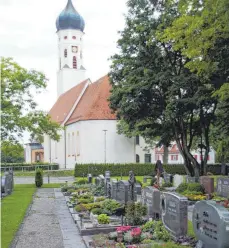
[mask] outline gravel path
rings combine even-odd
[[[65,183],[67,181],[70,183],[75,181],[75,178],[73,176],[70,176],[66,177],[50,177],[49,179],[49,183]],[[35,182],[35,177],[20,177],[14,176],[14,184],[34,184]],[[48,177],[44,176],[43,179],[44,183],[48,183]]]
[[[11,248],[85,248],[84,244],[81,239],[78,230],[74,224],[72,218],[64,201],[64,197],[59,189],[38,189],[38,190],[34,197],[33,202],[30,209],[27,214],[21,227],[16,236]]]

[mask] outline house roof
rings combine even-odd
[[[61,124],[63,123],[67,125],[78,121],[85,120],[116,120],[116,115],[110,110],[108,99],[110,95],[111,86],[109,80],[109,76],[104,76],[95,82],[87,85],[88,80],[84,81],[76,86],[72,88],[60,96],[52,108],[49,112],[52,120]],[[67,120],[66,119],[70,113],[71,114]],[[83,91],[85,88],[86,87],[86,91]],[[77,103],[78,99],[80,101]]]
[[[81,120],[115,120],[117,116],[113,113],[112,113],[110,108],[109,105],[108,99],[110,95],[111,86],[109,81],[109,77],[108,76],[104,76],[95,82],[89,85],[88,86],[82,97],[66,124],[70,124]]]
[[[60,96],[49,112],[49,114],[51,118],[51,120],[56,122],[60,124],[64,121],[74,105],[74,104],[80,95],[86,84],[88,80],[85,80],[76,86],[72,88]]]

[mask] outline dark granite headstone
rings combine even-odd
[[[188,218],[188,199],[185,197],[176,193],[170,192],[163,192],[164,193],[161,193],[160,209],[161,207],[162,220],[165,227],[172,235],[172,236],[176,237],[183,236],[187,234]]]
[[[107,186],[106,191],[106,195],[110,200],[112,196],[111,195],[111,183],[109,182],[107,182],[106,185]]]
[[[118,183],[119,185],[119,183],[116,179],[112,179],[111,182],[111,198],[117,200],[117,195],[119,191]]]
[[[204,188],[206,193],[209,194],[213,193],[214,191],[214,178],[211,178],[207,176],[201,176],[200,179],[200,183]]]
[[[91,184],[92,182],[92,174],[88,174],[88,183]]]
[[[5,195],[8,195],[12,193],[14,185],[13,171],[11,170],[7,171],[9,172],[5,172],[4,176],[1,179],[1,193]]]
[[[144,188],[145,205],[147,206],[147,214],[148,218],[155,218],[160,215],[160,191],[154,187],[150,186],[148,186]]]
[[[221,205],[217,204],[213,201],[207,201],[203,200],[196,203],[193,210],[193,226],[195,234],[198,239],[197,248],[229,248],[229,211]]]
[[[221,196],[227,198],[229,195],[229,178],[218,178],[217,183],[217,193]]]
[[[173,175],[172,174],[164,173],[164,179],[165,183],[173,183]]]
[[[186,183],[198,183],[199,182],[199,178],[197,177],[186,176]]]
[[[135,177],[133,171],[129,171],[129,181],[128,179],[129,185],[129,193],[130,199],[131,201],[135,201],[134,190],[135,181]]]
[[[117,195],[117,200],[121,202],[122,203],[126,204],[127,202],[131,201],[131,199],[130,186],[128,181],[121,180],[120,182],[119,180],[119,193]]]
[[[110,183],[110,171],[106,171],[105,174],[104,183],[105,195],[107,195],[108,191],[107,193],[108,185],[109,181]]]

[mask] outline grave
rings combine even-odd
[[[11,194],[13,190],[14,185],[13,170],[9,170],[9,171],[4,173],[4,175],[1,179],[1,192],[3,196],[5,196]]]
[[[106,171],[105,174],[104,185],[105,193],[106,197],[108,193],[107,191],[109,187],[108,188],[108,184],[110,181],[110,171]]]
[[[173,183],[173,175],[171,174],[169,174],[165,172],[164,172],[163,176],[164,174],[164,179],[165,183]]]
[[[174,176],[173,183],[174,187],[178,187],[182,182],[183,184],[183,176],[176,174]]]
[[[116,179],[112,179],[111,182],[111,198],[117,200],[117,196],[119,193],[119,183]]]
[[[201,176],[200,179],[200,184],[204,187],[205,191],[205,193],[210,194],[214,192],[214,178],[211,178],[207,176]]]
[[[229,178],[218,178],[217,183],[217,191],[218,195],[219,195],[226,198],[229,197]]]
[[[124,180],[120,180],[122,181],[119,181],[119,191],[116,195],[116,200],[117,200],[122,203],[125,204],[130,201],[131,201],[131,197],[130,186],[129,182]]]
[[[142,189],[140,184],[139,183],[135,183],[134,186],[134,201],[140,202],[141,200],[141,193]]]
[[[203,200],[196,203],[194,207],[193,214],[193,226],[195,234],[199,241],[198,242],[196,247],[201,248],[229,248],[229,211],[221,205],[217,204],[213,201],[207,201]]]
[[[147,214],[148,218],[151,218],[158,219],[160,215],[160,191],[154,187],[150,186],[146,186],[148,187],[145,187],[143,191],[144,191],[143,196],[143,201],[142,203],[147,206]]]
[[[111,182],[107,182],[106,185],[106,195],[110,200],[112,198],[111,191]]]
[[[198,183],[199,182],[199,178],[197,177],[186,176],[186,183]]]
[[[176,238],[180,236],[184,236],[187,234],[188,218],[188,199],[185,197],[176,193],[170,192],[164,192],[162,193],[161,194],[160,204],[162,219],[162,221],[166,229]]]
[[[88,174],[88,183],[91,184],[92,182],[92,174]]]

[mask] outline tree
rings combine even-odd
[[[48,82],[43,73],[33,70],[29,71],[19,65],[10,58],[2,58],[1,65],[1,97],[2,107],[1,140],[17,140],[18,137],[22,137],[24,131],[26,130],[39,137],[43,136],[43,134],[48,134],[54,141],[59,139],[58,131],[60,128],[59,124],[52,122],[49,116],[44,112],[36,109],[37,105],[33,98],[32,92],[40,93],[43,88],[44,90]]]
[[[17,163],[24,162],[24,150],[23,146],[19,143],[15,143],[10,141],[2,141],[1,144],[1,162],[4,163]]]
[[[186,65],[191,60],[183,55],[181,50],[173,48],[171,40],[166,41],[162,41],[158,35],[162,30],[171,25],[173,21],[179,15],[177,4],[167,4],[168,1],[156,1],[152,4],[150,0],[130,0],[128,3],[129,10],[124,31],[120,32],[121,36],[118,42],[120,52],[112,57],[112,64],[110,74],[112,88],[110,100],[110,106],[117,113],[117,117],[125,123],[125,128],[122,132],[131,135],[131,131],[137,132],[144,137],[153,138],[159,136],[164,145],[168,144],[174,139],[183,157],[187,174],[194,176],[198,176],[206,172],[207,159],[210,148],[209,133],[210,127],[214,121],[217,104],[217,98],[213,96],[214,88],[208,81],[204,81],[197,75],[189,70]],[[204,159],[202,165],[203,169],[191,153],[194,139],[199,136],[203,137],[201,146],[204,148]]]

